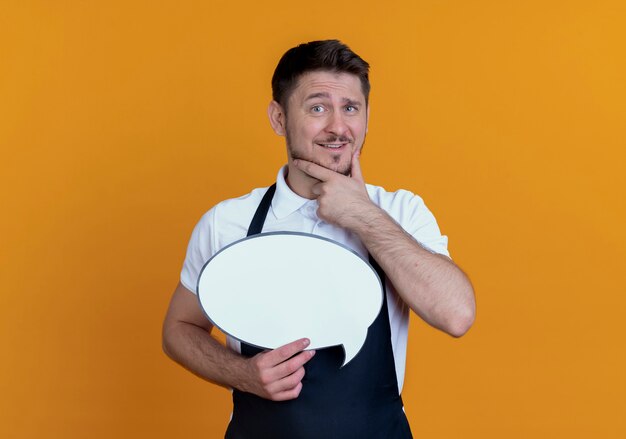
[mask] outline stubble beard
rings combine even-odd
[[[341,174],[345,176],[351,176],[351,161],[342,168],[338,167],[342,157],[342,154],[338,153],[331,156],[331,158],[336,166],[331,167],[311,157],[307,157],[295,151],[292,143],[289,128],[286,131],[286,141],[288,150],[290,155],[293,160],[297,159],[309,161],[325,168]],[[324,140],[322,143],[332,143],[338,141],[343,142],[350,141],[350,139],[343,137],[335,137]]]

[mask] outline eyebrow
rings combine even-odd
[[[305,102],[309,101],[310,100],[321,98],[325,98],[330,99],[331,97],[329,93],[325,92],[317,92],[319,93],[314,93],[307,96],[305,100]],[[343,102],[349,105],[356,106],[361,105],[360,101],[353,100],[349,98],[342,98]]]

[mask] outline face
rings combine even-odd
[[[276,131],[286,136],[289,164],[295,159],[304,159],[345,175],[350,175],[352,154],[363,146],[367,127],[368,111],[359,78],[351,74],[320,71],[306,73],[299,78],[298,84],[288,100],[288,111],[283,120],[283,132],[273,124]],[[291,165],[290,172],[294,171]]]

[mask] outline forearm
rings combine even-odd
[[[381,266],[398,293],[408,306],[424,320],[433,326],[442,330],[453,336],[461,336],[468,330],[474,320],[475,306],[473,289],[467,276],[446,256],[435,254],[424,248],[410,235],[403,230],[386,212],[372,204],[358,218],[350,228],[357,234],[371,254]]]
[[[227,348],[217,340],[204,328],[185,322],[178,322],[163,329],[163,350],[173,360],[203,379],[225,387],[230,387],[243,390],[243,380],[246,370],[246,359],[239,354]]]
[[[320,218],[351,231],[359,237],[370,253],[381,266],[398,293],[408,306],[428,323],[454,336],[463,335],[473,323],[475,310],[473,289],[467,277],[448,257],[433,254],[425,249],[408,234],[388,215],[371,201],[365,185],[360,167],[358,149],[352,157],[352,168],[350,178],[305,160],[294,160],[293,164],[301,171],[319,181],[311,189],[311,193],[317,197],[319,207],[317,212]]]
[[[301,381],[305,373],[303,365],[313,357],[315,351],[303,351],[309,344],[309,339],[300,339],[273,350],[260,353],[250,358],[246,358],[224,346],[210,335],[212,326],[200,309],[196,295],[179,283],[173,295],[164,321],[162,335],[164,351],[169,357],[201,378],[223,386],[233,388],[272,400],[284,400],[296,398],[302,387]]]

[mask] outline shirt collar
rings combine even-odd
[[[283,218],[293,213],[309,202],[317,202],[300,196],[290,189],[285,179],[285,176],[287,172],[287,164],[279,170],[276,180],[276,190],[272,202],[272,210],[277,219]]]

